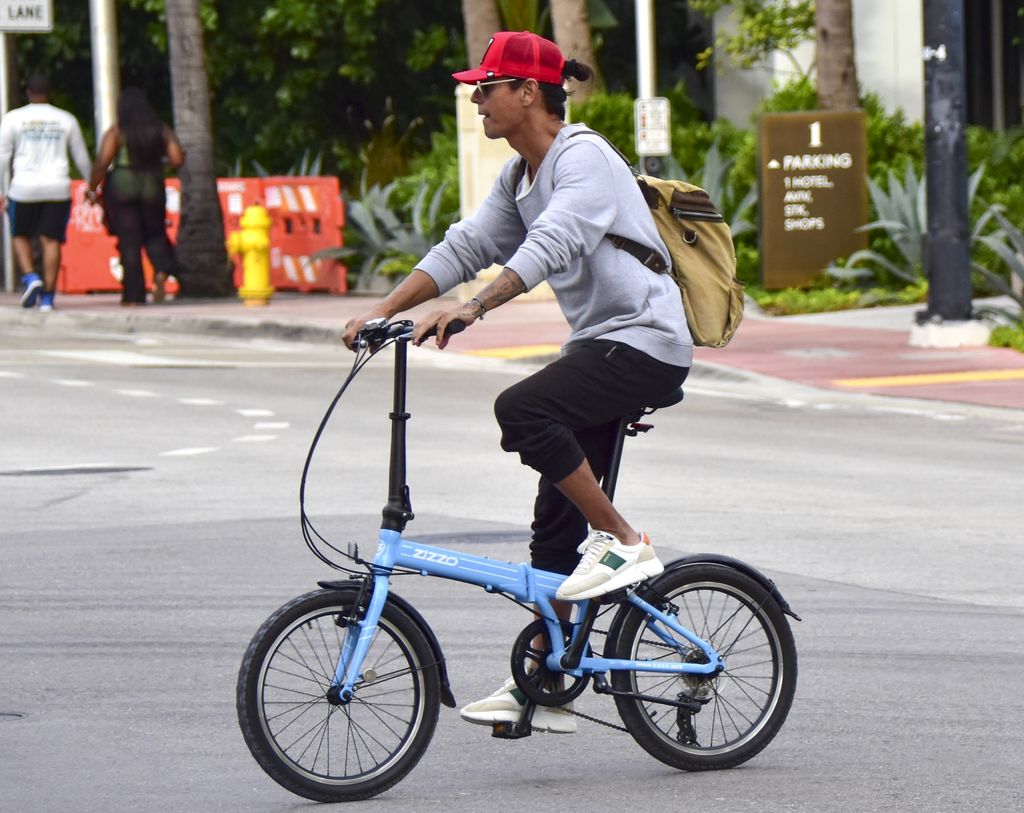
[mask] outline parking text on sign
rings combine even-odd
[[[838,257],[847,256],[865,245],[865,234],[858,229],[866,222],[866,127],[863,112],[810,111],[802,113],[764,115],[760,123],[761,154],[765,157],[761,169],[761,237],[762,279],[767,288],[806,284]]]

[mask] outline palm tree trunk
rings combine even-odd
[[[202,32],[198,14],[198,0],[166,0],[166,7],[175,130],[186,154],[186,161],[178,172],[181,182],[181,214],[178,235],[178,257],[180,265],[180,297],[224,297],[232,295],[234,287],[225,245],[223,219],[217,190],[208,84]]]
[[[592,36],[587,7],[587,0],[551,0],[550,9],[555,40],[565,56],[587,65],[594,70],[594,76],[592,80],[574,87],[575,82],[570,83],[569,88],[574,102],[582,102],[590,95],[603,89],[603,81],[598,70],[592,42]]]
[[[502,29],[497,6],[495,0],[462,0],[462,4],[466,43],[469,59],[469,66],[475,67],[480,63],[492,35]]]
[[[818,79],[818,99],[819,107],[826,110],[849,110],[859,108],[858,87],[854,48],[851,0],[818,0],[815,10],[816,46],[816,60]]]

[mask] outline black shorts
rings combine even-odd
[[[26,237],[45,236],[62,243],[66,242],[66,230],[70,215],[71,205],[70,200],[62,201],[20,202],[9,200],[8,205],[12,227],[12,235],[16,237]]]

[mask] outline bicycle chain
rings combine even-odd
[[[571,715],[576,716],[609,728],[626,733],[629,733],[628,729],[622,726],[609,722],[608,722],[575,710],[569,711],[567,710]]]
[[[608,722],[576,710],[564,710],[572,715],[624,733],[629,733],[629,730],[625,727],[614,723]],[[661,642],[653,641],[648,641],[650,645],[667,649],[675,649],[671,647]],[[591,634],[607,635],[607,630],[594,629]]]

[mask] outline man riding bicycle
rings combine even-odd
[[[494,264],[504,265],[497,278],[469,301],[431,313],[417,324],[412,340],[419,345],[436,328],[438,347],[446,347],[448,325],[455,319],[469,325],[515,297],[547,280],[572,331],[559,359],[501,393],[494,404],[503,447],[540,473],[530,548],[532,566],[567,575],[557,597],[569,602],[596,597],[663,572],[649,539],[618,512],[600,487],[619,420],[679,388],[692,365],[692,345],[678,288],[669,275],[655,273],[606,238],[610,233],[631,239],[670,259],[634,177],[612,148],[582,125],[565,125],[565,79],[588,80],[592,69],[563,56],[556,44],[529,32],[496,32],[478,68],[452,74],[457,81],[476,86],[471,99],[478,107],[488,139],[504,138],[520,156],[507,162],[487,199],[475,214],[451,226],[445,237],[378,306],[348,323],[344,342],[353,348],[358,330],[370,319],[393,316],[437,297]],[[510,680],[492,695],[461,710],[469,722],[485,724],[516,720],[525,700]],[[533,730],[575,732],[575,720],[563,709],[539,707],[533,719]]]

